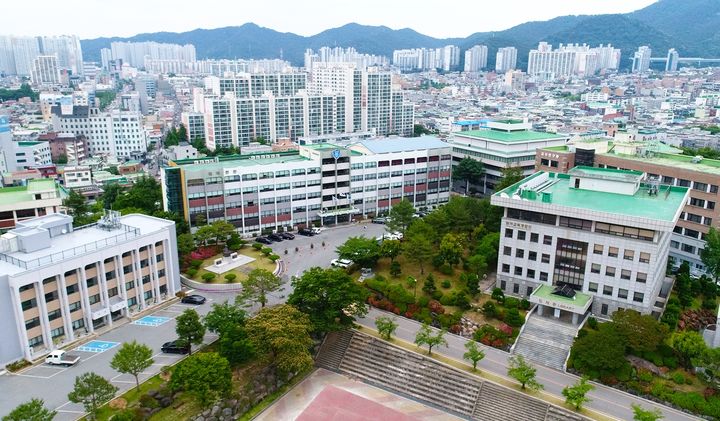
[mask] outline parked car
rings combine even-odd
[[[308,228],[303,228],[298,231],[298,234],[305,236],[313,236],[314,234],[312,230]]]
[[[198,295],[187,295],[181,299],[181,302],[187,304],[203,305],[206,301],[206,298],[202,296]]]
[[[295,237],[295,235],[291,233],[287,232],[284,232],[279,234],[283,239],[293,240]]]
[[[344,259],[335,259],[331,260],[331,266],[335,267],[346,268],[347,268],[353,264],[354,263],[350,260]]]
[[[260,236],[262,237],[256,237],[255,241],[259,243],[268,245],[272,244],[272,240],[268,239],[270,238]]]
[[[283,241],[283,237],[279,234],[274,233],[267,236],[268,239],[273,241],[275,242],[279,242]]]
[[[162,345],[161,350],[163,353],[186,354],[190,353],[190,348],[189,344],[185,341],[181,340],[174,340],[176,341],[167,342]]]
[[[48,364],[53,365],[71,366],[80,361],[80,357],[73,354],[69,354],[63,350],[56,350],[47,355],[45,362]]]
[[[373,219],[372,218],[372,222],[376,224],[386,224],[387,222],[387,217],[377,217]]]
[[[313,232],[313,235],[319,235],[322,231],[324,229],[317,227],[315,227],[310,230]]]

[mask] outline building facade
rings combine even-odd
[[[487,46],[483,45],[476,45],[471,48],[465,51],[464,60],[464,72],[477,72],[487,67],[488,50]]]
[[[567,312],[577,324],[588,312],[606,319],[619,309],[630,309],[660,317],[672,286],[672,280],[665,277],[666,265],[673,229],[688,198],[688,189],[684,187],[664,186],[646,182],[645,174],[635,171],[614,170],[579,166],[564,174],[541,171],[493,195],[491,199],[492,204],[506,208],[501,226],[501,238],[497,274],[497,286],[507,293],[528,298],[532,302],[540,305],[539,312],[554,311],[556,318]]]
[[[42,55],[37,57],[33,61],[32,76],[31,76],[33,84],[41,87],[45,86],[49,87],[56,86],[61,84],[61,79],[56,56],[52,55]]]
[[[632,61],[632,69],[631,69],[633,73],[644,73],[648,71],[650,67],[650,62],[652,51],[649,46],[642,46],[634,53]]]
[[[0,326],[5,334],[4,345],[0,351],[0,366],[22,358],[33,360],[67,343],[76,340],[135,312],[153,307],[172,297],[180,288],[174,222],[143,215],[107,215],[96,224],[72,229],[72,217],[61,214],[49,214],[17,224],[17,228],[0,237]]]
[[[514,47],[503,47],[499,48],[496,54],[496,73],[504,73],[511,70],[515,70],[517,63],[517,49]]]
[[[0,231],[4,231],[15,227],[17,223],[40,216],[42,216],[60,211],[65,194],[63,190],[51,179],[31,179],[26,181],[25,185],[10,187],[0,188]]]

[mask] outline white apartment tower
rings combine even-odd
[[[517,62],[517,49],[514,47],[502,47],[504,48],[499,48],[496,54],[496,73],[500,74],[515,69]]]
[[[464,58],[465,59],[464,66],[464,72],[477,72],[487,67],[488,47],[484,45],[476,45],[466,51]]]
[[[648,71],[650,67],[650,61],[652,50],[647,46],[641,46],[634,54],[633,58],[632,69],[632,73],[643,73]]]
[[[679,54],[674,48],[668,49],[665,71],[668,72],[673,72],[677,71],[679,58]]]
[[[33,60],[32,75],[32,81],[35,86],[55,86],[61,84],[60,73],[58,67],[57,57],[54,55],[41,55],[43,56],[38,56]]]

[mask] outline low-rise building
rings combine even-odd
[[[60,211],[65,193],[52,179],[32,179],[27,181],[27,185],[21,186],[0,188],[0,230],[5,230],[13,228],[18,222]]]
[[[60,133],[54,132],[39,135],[38,140],[43,141],[48,141],[51,153],[51,158],[53,162],[61,163],[63,159],[68,163],[80,164],[87,156],[85,136],[77,136],[73,133],[63,132]]]

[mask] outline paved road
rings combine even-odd
[[[585,406],[623,420],[629,420],[633,418],[631,407],[632,403],[639,404],[646,408],[656,407],[662,410],[666,420],[673,421],[697,420],[699,418],[654,403],[594,382],[596,389],[587,395],[593,400]],[[575,383],[578,379],[576,376],[541,366],[537,365],[537,378],[543,385],[545,391],[562,398],[561,391],[567,385]],[[503,351],[489,347],[484,347],[486,356],[478,365],[478,369],[504,376],[507,374],[507,361],[509,354]],[[458,360],[462,361],[467,339],[449,333],[446,337],[449,344],[447,348],[443,347],[439,348],[433,352]],[[400,339],[413,343],[417,331],[421,325],[415,321],[400,317],[396,317],[398,325],[395,335]],[[377,317],[390,314],[376,309],[371,309],[367,316],[358,320],[361,325],[375,329],[374,321]]]

